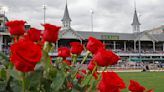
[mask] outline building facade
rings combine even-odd
[[[78,41],[84,44],[86,44],[90,36],[94,37],[102,41],[106,46],[106,48],[112,50],[122,58],[122,61],[126,61],[147,62],[153,62],[155,61],[164,62],[164,33],[164,26],[162,26],[148,30],[147,30],[140,32],[140,25],[141,25],[139,21],[136,8],[135,7],[134,14],[132,24],[132,29],[133,33],[121,33],[95,32],[77,31],[74,30],[71,26],[71,19],[69,15],[67,4],[66,4],[63,18],[62,20],[63,26],[60,32],[60,38],[56,44],[57,48],[60,47],[65,46],[69,47],[69,43],[73,41]]]
[[[112,50],[118,55],[121,57],[121,61],[126,62],[126,61],[145,62],[153,62],[155,61],[164,62],[164,26],[162,26],[148,30],[147,30],[140,32],[140,25],[141,25],[138,18],[137,11],[135,8],[134,13],[132,24],[132,29],[133,33],[122,33],[100,32],[96,32],[76,31],[71,27],[71,18],[70,18],[68,9],[67,2],[66,4],[64,14],[64,15],[61,21],[62,21],[63,26],[59,34],[59,39],[56,43],[56,51],[55,49],[54,53],[50,53],[50,55],[54,56],[58,55],[56,54],[57,48],[65,46],[70,47],[69,43],[75,41],[81,42],[83,44],[87,44],[89,36],[90,37],[91,36],[96,38],[100,40],[105,44],[107,49]],[[11,41],[10,35],[6,28],[4,24],[9,20],[2,14],[0,16],[0,51],[1,51],[7,54],[9,53],[9,49]],[[27,26],[25,26],[28,30],[30,27],[28,24],[28,28]],[[84,52],[81,54],[83,55],[86,53]]]

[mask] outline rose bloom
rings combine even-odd
[[[71,65],[71,62],[67,60],[63,60],[64,63],[68,65]]]
[[[88,70],[92,71],[95,67],[96,66],[94,61],[92,60],[91,60],[88,65],[88,67],[87,65]]]
[[[84,49],[82,44],[79,42],[72,42],[70,43],[71,47],[71,53],[74,54],[80,55],[83,50]]]
[[[97,53],[93,56],[93,60],[95,60],[95,62],[96,62],[98,66],[102,66],[102,67],[116,64],[118,61],[119,59],[120,61],[120,57],[116,55],[116,54],[111,51],[106,50],[102,48],[100,49],[99,49]]]
[[[36,63],[40,61],[41,57],[42,53],[41,55],[41,50],[40,46],[39,46],[32,42],[28,40],[24,39],[20,39],[20,40],[12,45],[11,46],[10,51],[11,49],[11,54],[10,58],[12,63],[15,65],[16,69],[22,72],[26,72],[33,71],[35,67],[36,64],[38,64]]]
[[[88,42],[86,48],[93,54],[95,54],[98,50],[100,48],[104,48],[105,47],[102,42],[96,39],[97,38],[89,37]]]
[[[43,40],[44,39],[46,41],[54,43],[58,40],[58,34],[61,27],[49,24],[43,24],[44,28]]]
[[[81,80],[79,79],[84,79],[84,76],[82,74],[78,73],[76,75],[76,79]]]
[[[96,71],[91,75],[97,80],[98,80],[98,74],[100,74]]]
[[[27,35],[30,40],[34,42],[40,41],[41,35],[41,30],[39,30],[35,28],[30,28],[30,30],[28,30]]]
[[[102,78],[99,84],[98,83],[98,88],[100,92],[120,92],[120,89],[122,89],[126,88],[126,86],[122,79],[114,72],[102,72]]]
[[[70,50],[68,48],[64,47],[60,47],[59,49],[58,47],[58,56],[64,58],[65,60],[65,58],[70,56]]]
[[[10,21],[6,23],[6,27],[7,26],[9,31],[11,35],[15,35],[19,36],[24,34],[25,30],[24,23],[25,25],[26,21],[20,20],[12,20],[14,21]]]
[[[81,72],[85,74],[87,74],[86,70],[84,69],[82,69]]]
[[[142,86],[137,82],[133,80],[130,80],[130,84],[128,88],[130,90],[128,91],[135,92],[144,92],[145,89],[146,88]]]
[[[146,92],[154,92],[154,90],[152,89],[150,89]]]

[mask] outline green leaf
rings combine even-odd
[[[26,82],[27,88],[31,88],[28,90],[37,90],[37,86],[40,85],[42,75],[42,71],[41,70],[37,70],[33,72],[32,72],[28,74],[27,74],[26,78]]]
[[[20,73],[14,69],[10,69],[9,72],[11,77],[12,76],[14,79],[19,80],[21,81],[22,78],[21,77]]]
[[[0,92],[5,92],[6,84],[6,82],[4,81],[0,81]]]
[[[66,76],[64,72],[62,71],[58,71],[56,76],[53,81],[51,85],[51,87],[54,92],[58,92],[59,90],[62,86],[65,80]]]
[[[9,57],[2,52],[0,52],[0,63],[1,63],[5,66],[9,66],[7,65],[11,62],[9,62]]]
[[[1,80],[5,80],[6,78],[6,70],[4,69],[0,69],[0,78]]]
[[[71,92],[80,92],[80,91],[74,88],[73,88]]]
[[[20,81],[18,80],[13,79],[10,83],[10,89],[7,90],[11,90],[8,92],[21,92],[22,90],[22,86]]]
[[[90,81],[93,77],[92,74],[90,74],[87,76],[86,77],[82,83],[84,85],[88,85]]]

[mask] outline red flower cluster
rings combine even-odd
[[[76,78],[80,80],[80,79],[84,79],[84,75],[87,74],[86,70],[82,69],[81,71],[76,74]]]
[[[30,28],[30,30],[28,30],[27,36],[29,39],[30,40],[34,42],[40,41],[41,37],[41,30],[39,30],[35,28]]]
[[[89,69],[87,70],[93,71],[93,70],[95,67],[96,66],[94,61],[92,59],[89,63],[87,68]]]
[[[130,80],[130,84],[128,88],[131,92],[144,92],[145,89],[146,88],[142,86],[137,82],[133,80]]]
[[[22,20],[13,20],[15,21],[10,21],[6,23],[6,25],[8,28],[11,35],[15,35],[20,36],[18,35],[23,35],[25,31],[25,29],[24,25],[26,22]]]
[[[61,27],[55,26],[56,25],[47,24],[43,24],[45,31],[44,29],[43,39],[46,41],[54,43],[58,40],[58,34]]]
[[[104,48],[105,47],[102,42],[96,39],[97,38],[89,37],[88,42],[86,48],[93,54],[95,54],[98,50],[100,48]]]
[[[65,60],[67,56],[68,58],[70,55],[70,50],[68,48],[64,47],[60,47],[59,49],[58,47],[58,56],[63,58]]]
[[[40,37],[41,39],[41,31],[35,28],[31,28],[27,33],[27,35],[25,35],[24,34],[25,30],[24,24],[26,23],[25,21],[21,20],[16,20],[14,21],[10,21],[6,23],[6,27],[7,26],[9,30],[11,35],[15,35],[19,37],[15,38],[14,37],[14,42],[10,49],[11,50],[11,54],[10,58],[12,63],[15,65],[16,69],[22,72],[26,72],[33,71],[37,62],[39,62],[41,58],[42,53],[41,48],[42,47],[38,45],[40,44],[36,44],[33,42],[41,42]],[[58,37],[58,32],[60,28],[54,25],[48,24],[44,24],[43,26],[45,27],[44,36],[44,40],[51,42],[56,42],[56,41]],[[20,37],[18,36],[22,36],[24,35],[24,37],[25,38]]]
[[[122,79],[114,72],[102,72],[102,78],[98,86],[98,88],[100,92],[120,92],[120,89],[126,88],[126,86]]]
[[[153,91],[155,90],[151,89],[146,92],[155,92]]]
[[[116,54],[111,51],[105,49],[105,45],[103,45],[103,43],[95,38],[91,37],[89,37],[87,45],[87,49],[93,54],[93,59],[96,63],[98,66],[102,66],[102,67],[116,64],[118,61],[119,59],[120,61],[120,57],[116,55]]]
[[[16,69],[22,72],[26,72],[33,71],[35,67],[36,63],[40,61],[42,53],[41,55],[41,48],[37,45],[30,41],[25,39],[20,39],[20,40],[12,45],[10,49],[11,49],[11,56],[10,58],[12,63],[15,65]]]
[[[68,65],[71,65],[71,62],[65,59],[66,60],[63,60],[64,63]]]
[[[71,53],[74,54],[80,55],[83,50],[84,49],[82,44],[79,42],[72,42],[70,43],[71,47]]]
[[[119,59],[120,61],[120,57],[115,54],[111,51],[108,51],[102,48],[101,49],[100,48],[94,56],[93,55],[93,60],[96,60],[94,61],[98,64],[96,65],[103,66],[107,66],[116,64],[118,61]]]

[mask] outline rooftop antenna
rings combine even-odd
[[[90,12],[91,14],[91,30],[93,33],[93,16],[94,12],[91,8]]]

